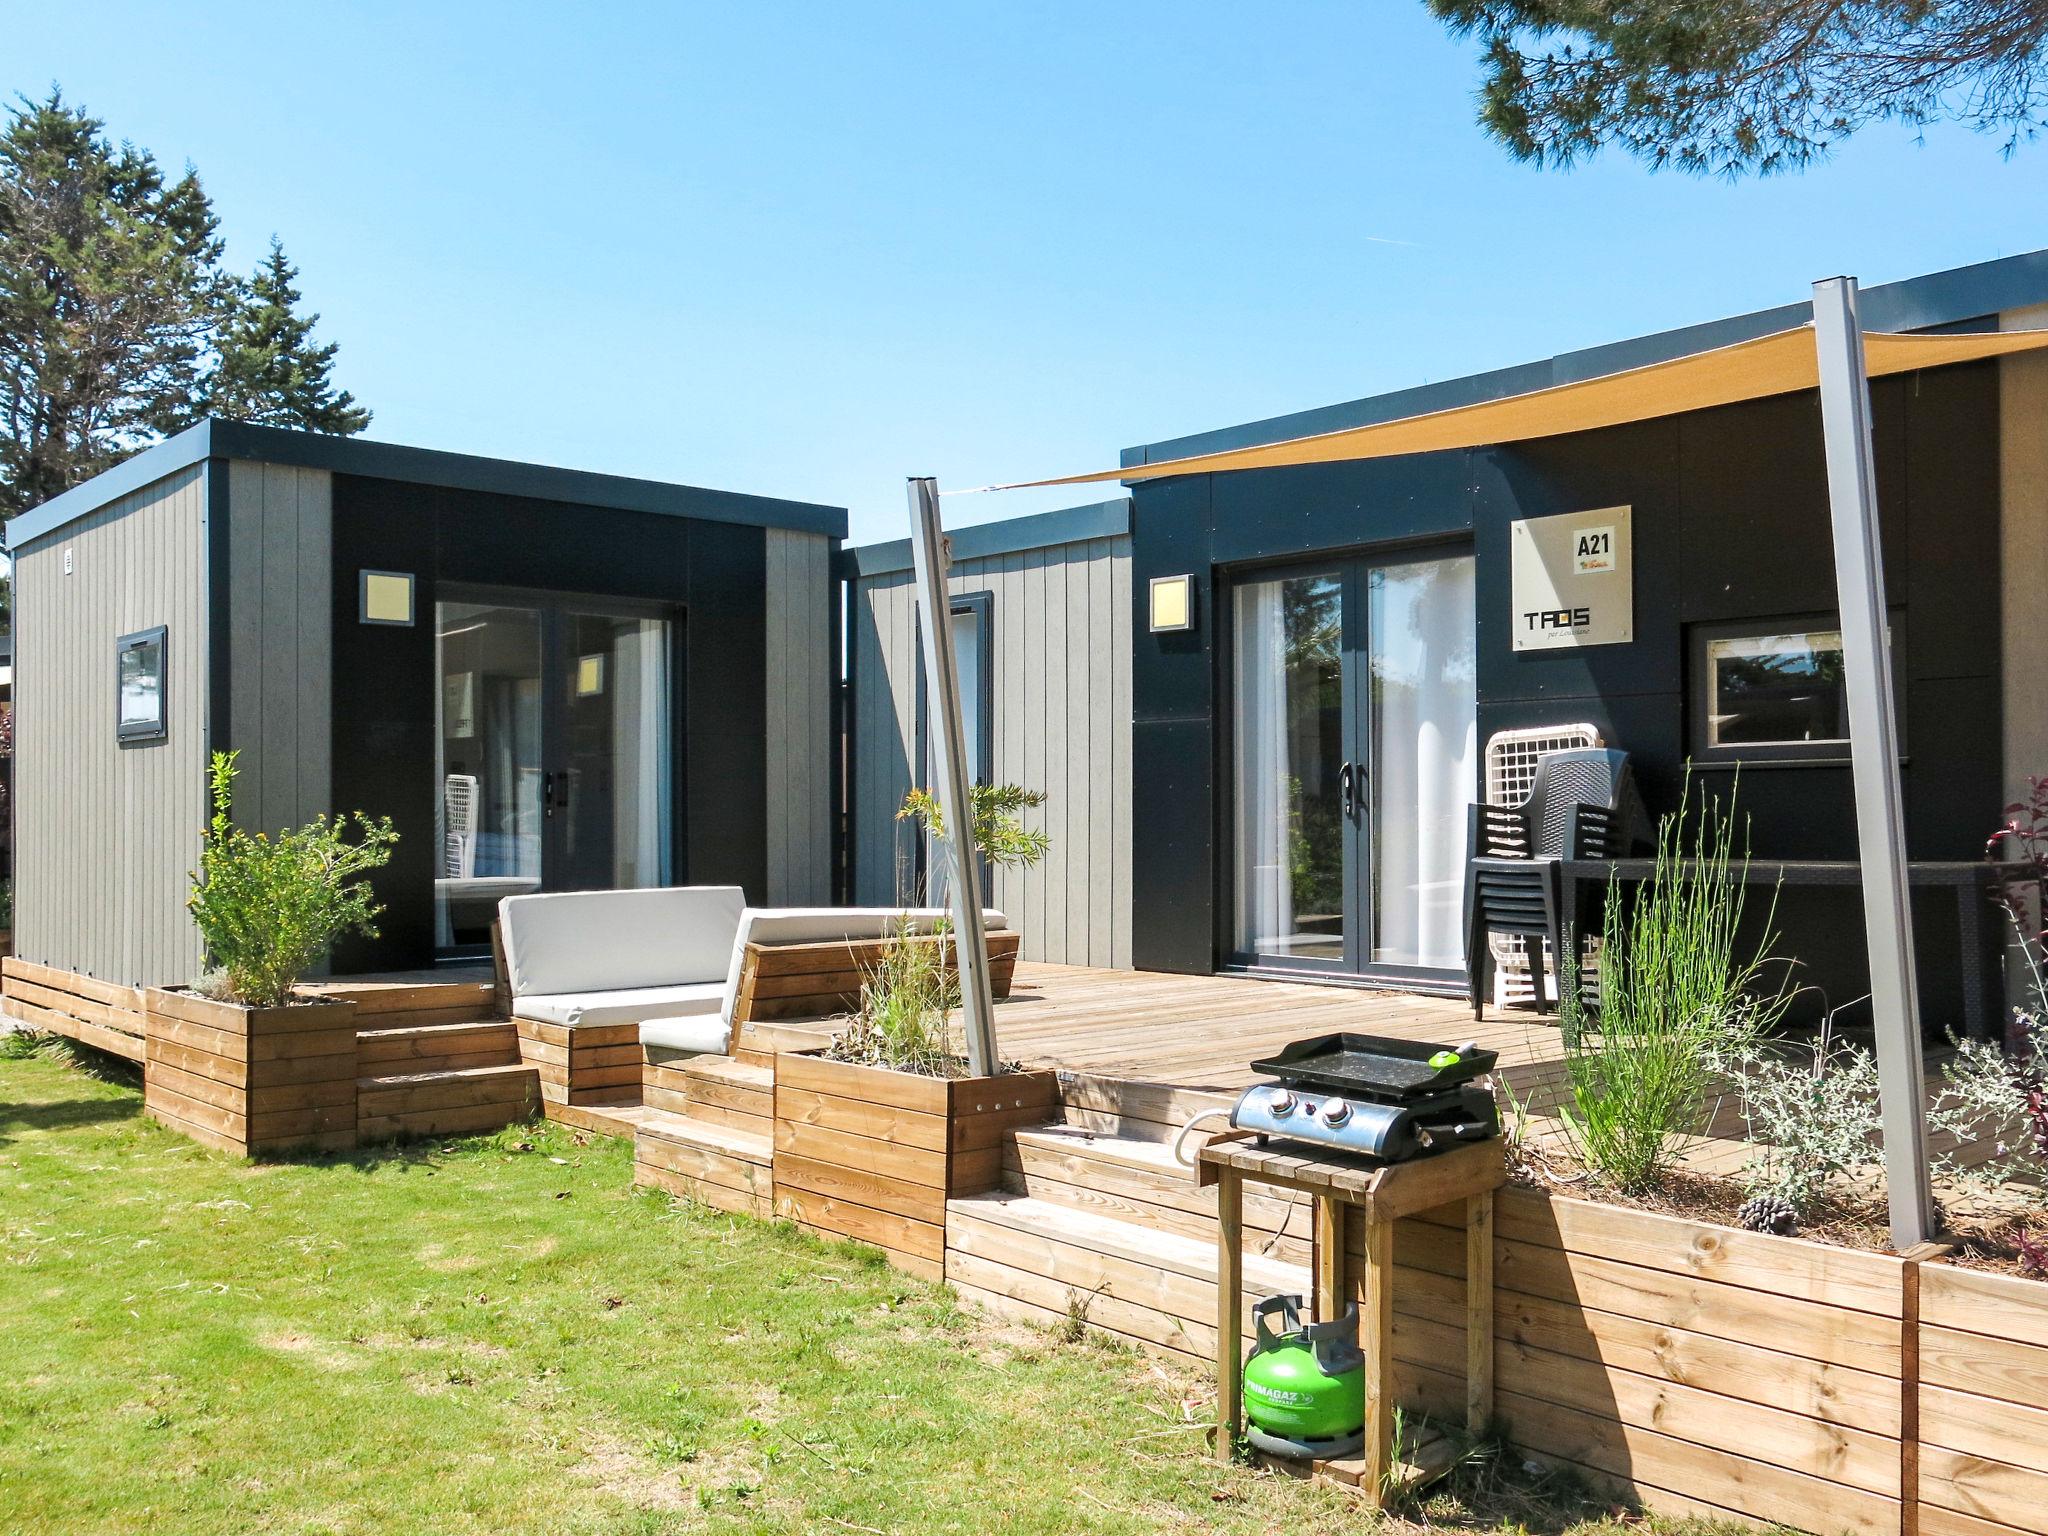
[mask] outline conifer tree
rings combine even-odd
[[[217,341],[219,361],[204,391],[203,408],[211,415],[265,425],[313,430],[338,435],[353,435],[367,428],[372,413],[356,404],[351,392],[335,389],[330,375],[339,344],[316,345],[311,336],[319,316],[299,314],[301,295],[295,285],[298,272],[285,255],[281,242],[273,236],[268,255],[248,282],[235,285]]]
[[[194,170],[169,180],[147,152],[109,140],[101,120],[72,107],[54,89],[45,101],[20,100],[0,133],[0,512],[16,514],[109,467],[152,439],[190,422],[220,298],[216,217]]]
[[[1434,15],[1480,42],[1485,74],[1479,97],[1481,123],[1520,160],[1567,166],[1613,144],[1656,166],[1727,175],[1797,170],[1864,125],[1888,120],[1915,126],[1950,120],[2005,135],[2008,150],[2048,123],[2048,0],[1462,0],[1425,0]]]

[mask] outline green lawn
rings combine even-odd
[[[9,1532],[431,1533],[748,1531],[1289,1532],[1368,1523],[1346,1496],[1246,1470],[1220,1471],[1202,1457],[1203,1382],[1139,1356],[989,1321],[860,1252],[632,1190],[628,1147],[547,1127],[311,1164],[247,1165],[201,1149],[143,1120],[133,1082],[82,1066],[67,1049],[0,1039],[0,1523]],[[1570,1489],[1505,1485],[1497,1469],[1478,1465],[1428,1509],[1433,1522],[1577,1530]]]

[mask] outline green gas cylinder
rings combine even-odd
[[[1243,1399],[1248,1422],[1247,1437],[1258,1448],[1284,1456],[1327,1459],[1349,1454],[1361,1445],[1364,1416],[1364,1369],[1358,1342],[1358,1310],[1355,1302],[1341,1318],[1305,1325],[1300,1320],[1304,1300],[1297,1296],[1276,1296],[1260,1302],[1254,1309],[1255,1345],[1243,1369]]]

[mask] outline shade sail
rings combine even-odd
[[[1370,425],[1140,465],[983,488],[995,490],[1157,479],[1168,476],[1334,462],[1512,443],[1624,424],[1819,387],[1814,329],[1808,324],[1720,348],[1531,392]],[[2048,348],[2048,329],[1952,334],[1865,332],[1867,372],[1876,377]]]

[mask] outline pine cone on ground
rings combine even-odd
[[[1739,1209],[1738,1220],[1745,1229],[1756,1232],[1788,1236],[1796,1230],[1797,1214],[1792,1205],[1781,1196],[1767,1192],[1755,1195],[1746,1200]]]

